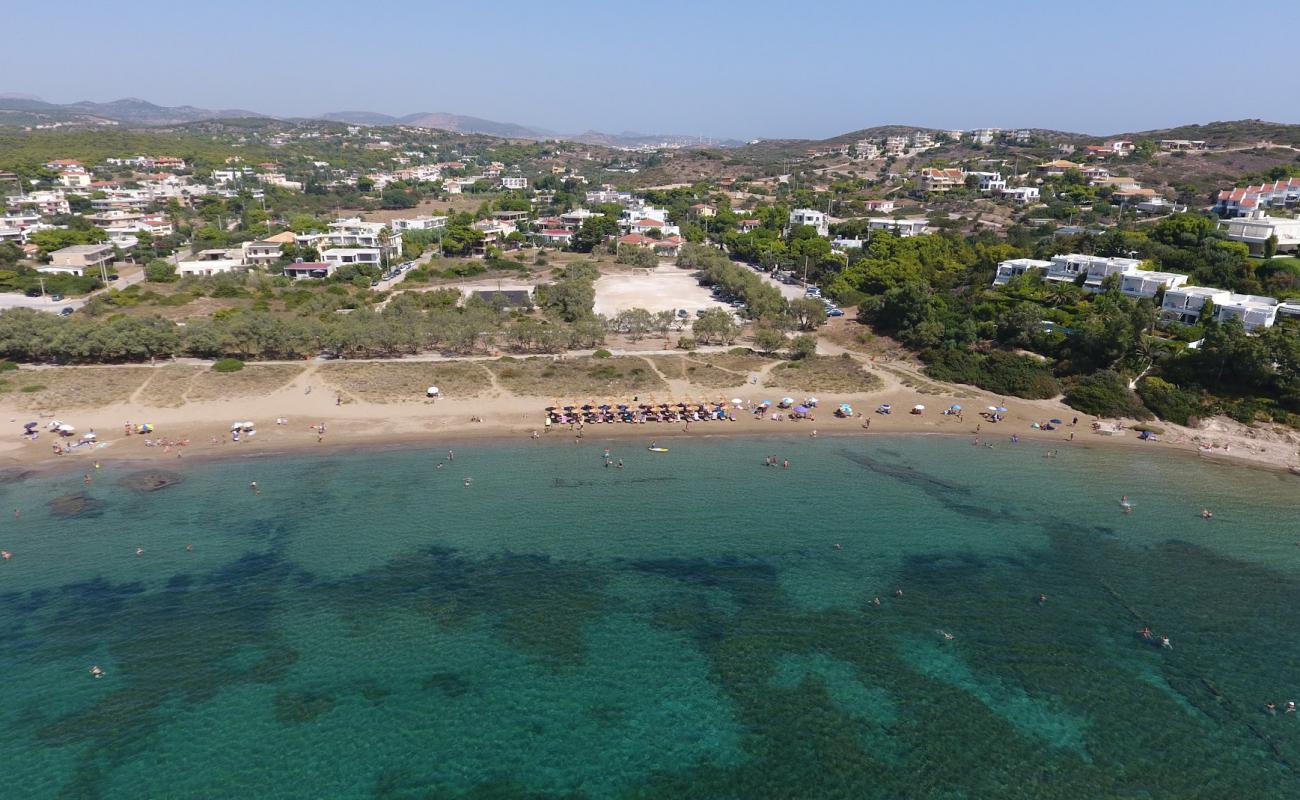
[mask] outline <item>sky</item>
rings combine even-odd
[[[1300,123],[1300,107],[1279,91],[1294,76],[1294,49],[1287,38],[1300,21],[1299,0],[1257,0],[1241,8],[1219,0],[1093,0],[1083,3],[1043,0],[802,2],[674,0],[622,3],[581,0],[446,2],[439,0],[224,0],[210,3],[134,0],[127,4],[47,0],[14,4],[5,12],[6,42],[0,50],[0,93],[27,93],[55,103],[137,97],[159,104],[244,109],[280,116],[308,116],[344,109],[399,114],[441,111],[574,133],[584,131],[665,133],[737,138],[824,138],[875,125],[902,124],[941,128],[1036,127],[1102,135],[1208,121],[1251,118]]]

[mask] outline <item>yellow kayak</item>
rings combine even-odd
[[[667,453],[669,448],[662,447],[649,447],[647,448],[650,452]]]

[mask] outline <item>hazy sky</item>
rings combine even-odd
[[[13,4],[6,12],[4,45],[0,49],[0,92],[27,92],[54,102],[140,97],[164,105],[241,108],[277,115],[310,115],[343,109],[401,113],[446,111],[576,133],[586,129],[756,137],[824,137],[889,122],[939,127],[1042,127],[1101,134],[1245,117],[1300,122],[1300,107],[1280,89],[1295,81],[1293,34],[1300,19],[1300,0],[1258,0],[1239,6],[1219,0],[1093,0],[1079,4],[1048,0],[796,2],[690,0],[631,2],[464,0],[262,0],[97,2],[48,0]]]

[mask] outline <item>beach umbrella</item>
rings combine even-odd
[[[91,432],[86,433],[88,434],[84,434],[82,438],[85,440],[94,440],[97,438],[97,434]]]
[[[57,429],[61,432],[65,434],[75,432],[75,427],[70,425],[64,424],[60,424]]]
[[[959,404],[953,404],[949,407],[953,410],[958,410],[958,411],[962,410],[962,406]]]
[[[994,412],[1004,413],[1008,411],[1007,407],[1003,406],[998,406],[993,408]]]
[[[794,413],[804,414],[808,413],[809,407],[805,405],[799,405],[794,408]]]
[[[1058,424],[1063,424],[1063,421],[1059,419],[1054,418],[1049,420],[1050,423],[1060,425]]]
[[[781,402],[785,405],[790,405],[794,403],[793,398],[788,397],[784,397]]]
[[[995,406],[989,406],[988,405],[987,410],[996,412],[997,410],[998,412],[999,407]]]
[[[805,402],[808,406],[815,406],[819,402],[818,398],[814,397],[808,397]]]
[[[426,395],[430,397],[434,397],[440,394],[438,386],[429,386],[426,391]]]
[[[24,425],[25,430],[31,430],[39,426],[39,422],[29,422]]]
[[[922,404],[917,404],[913,406],[913,410],[916,411],[921,411],[925,410],[925,406]]]
[[[772,401],[766,399],[761,401],[759,405],[764,406],[770,406],[772,403]]]

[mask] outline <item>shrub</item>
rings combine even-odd
[[[695,350],[697,346],[697,343],[694,337],[682,336],[677,340],[677,348],[689,351]]]
[[[745,347],[733,347],[728,352],[732,355],[751,355],[755,353],[751,348]]]
[[[212,369],[217,372],[222,373],[229,373],[238,371],[244,368],[244,362],[238,359],[232,358],[226,358],[217,361],[213,364]]]
[[[1060,384],[1045,364],[1031,357],[1000,351],[984,354],[950,348],[926,351],[922,358],[927,362],[924,373],[938,380],[975,385],[991,392],[1031,399],[1042,399],[1054,397],[1060,393]]]
[[[598,349],[593,352],[592,357],[598,359],[606,359],[611,357],[612,353],[605,349]]]
[[[1137,384],[1137,392],[1146,406],[1161,419],[1183,425],[1194,424],[1194,420],[1202,413],[1204,403],[1199,393],[1185,389],[1157,377],[1147,377]]]
[[[17,370],[18,366],[16,363],[5,360],[0,360],[0,372]]]
[[[815,336],[805,334],[795,337],[790,344],[790,357],[793,359],[804,359],[810,357],[816,353],[817,341]]]
[[[1129,390],[1127,382],[1122,376],[1112,370],[1103,370],[1080,379],[1070,386],[1065,395],[1065,403],[1071,407],[1089,414],[1106,417],[1126,417],[1142,420],[1151,418],[1151,414],[1133,391]]]

